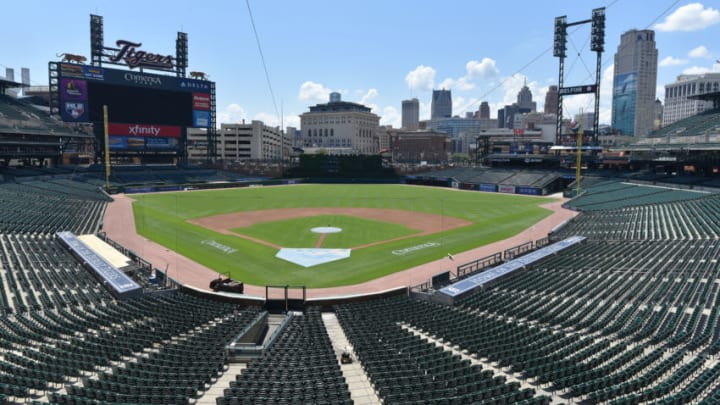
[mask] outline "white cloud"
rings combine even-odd
[[[527,76],[517,73],[504,79],[502,84],[504,91],[503,101],[506,106],[517,102],[517,98],[518,94],[527,81]],[[533,101],[537,101],[538,97],[544,97],[544,92],[541,96],[537,82],[528,82],[527,85],[533,96]]]
[[[443,89],[449,89],[457,91],[467,91],[471,90],[475,88],[475,84],[470,81],[467,77],[462,77],[458,79],[448,78],[444,79],[438,86],[438,88]]]
[[[592,112],[594,109],[594,94],[579,94],[574,96],[563,97],[563,116],[574,120],[576,115],[580,114],[580,112]],[[593,123],[584,122],[583,124],[585,128],[592,128]]]
[[[663,101],[665,97],[665,87],[661,85],[657,85],[659,86],[656,86],[656,99]]]
[[[375,99],[379,94],[378,90],[374,88],[371,88],[363,95],[359,102],[360,104],[367,105],[371,102],[371,100]]]
[[[239,104],[233,103],[227,106],[221,110],[217,113],[218,127],[220,123],[238,123],[246,118],[246,112]]]
[[[687,68],[683,70],[682,74],[691,75],[698,74],[711,73],[715,73],[720,72],[720,64],[716,63],[710,68],[702,66],[694,66]]]
[[[692,3],[684,6],[680,7],[667,17],[664,22],[656,24],[654,28],[660,31],[672,32],[675,31],[696,31],[701,30],[715,24],[720,23],[720,11],[712,8],[706,8],[702,3]]]
[[[300,86],[299,95],[299,100],[306,101],[327,102],[329,98],[329,94],[333,91],[332,90],[319,83],[317,83],[310,81],[306,81]]]
[[[294,114],[292,115],[288,115],[284,116],[284,119],[283,126],[286,127],[290,126],[299,129],[300,127],[300,119],[299,115]]]
[[[473,60],[466,63],[467,76],[473,78],[485,79],[489,79],[495,76],[499,73],[495,60],[485,57],[480,62]]]
[[[477,98],[471,98],[467,100],[463,97],[458,97],[457,100],[453,99],[453,115],[458,117],[464,118],[467,112],[475,112],[479,107],[481,101]]]
[[[263,112],[259,112],[254,115],[253,120],[262,121],[265,125],[273,127],[280,127],[280,121],[278,116],[274,114],[270,113]]]
[[[602,75],[600,93],[600,105],[599,122],[605,124],[611,124],[612,106],[613,85],[614,67],[614,63],[605,68]]]
[[[455,83],[455,79],[450,78],[446,78],[441,82],[440,83],[438,86],[439,89],[451,89],[454,87]]]
[[[499,73],[494,60],[489,58],[483,58],[480,62],[473,60],[466,63],[466,74],[459,78],[446,78],[439,84],[438,88],[451,89],[457,91],[468,91],[476,88],[476,84],[472,81],[475,79],[484,80],[490,79]]]
[[[420,105],[419,120],[426,120],[430,119],[431,113],[431,103],[429,102],[422,102],[421,100]]]
[[[391,106],[387,106],[383,109],[383,113],[380,121],[380,125],[390,125],[395,128],[401,127],[401,114],[397,108]]]
[[[688,56],[692,58],[704,58],[708,57],[710,53],[708,49],[705,46],[701,45],[689,51]]]
[[[405,80],[410,90],[428,91],[433,89],[434,85],[434,81],[436,73],[435,69],[429,66],[419,65],[412,71],[407,74]]]
[[[537,105],[537,111],[540,112],[544,112],[545,96],[546,94],[549,89],[549,86],[546,86],[539,89],[539,94],[533,94],[533,101],[535,101]]]
[[[688,61],[684,59],[675,58],[671,56],[667,56],[660,61],[659,64],[660,67],[670,66],[683,65],[688,63]]]

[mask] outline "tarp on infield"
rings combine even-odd
[[[446,287],[443,288],[438,292],[454,299],[483,286],[508,274],[516,270],[538,261],[585,240],[586,238],[582,236],[573,236],[563,240],[507,262],[488,270],[475,275]]]
[[[333,249],[311,248],[282,248],[276,255],[276,257],[305,267],[310,267],[338,260],[349,258],[351,254],[351,249]]]

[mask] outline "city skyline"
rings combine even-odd
[[[569,22],[590,18],[592,8],[606,7],[607,27],[602,69],[600,122],[610,123],[613,57],[624,31],[647,28],[655,30],[658,52],[657,97],[664,102],[664,86],[683,73],[720,72],[720,50],[711,39],[720,35],[720,11],[708,3],[674,1],[661,4],[639,4],[625,0],[580,5],[564,0],[549,5],[520,1],[521,13],[475,2],[456,2],[439,9],[434,2],[339,4],[324,1],[299,3],[259,2],[241,3],[180,1],[172,4],[128,1],[121,4],[78,1],[71,7],[37,1],[5,4],[7,15],[13,15],[0,27],[0,35],[14,40],[6,42],[0,55],[0,75],[8,67],[15,69],[17,78],[22,67],[31,68],[31,85],[47,85],[47,63],[63,51],[89,56],[89,14],[99,14],[105,18],[105,45],[110,46],[120,39],[142,42],[147,52],[173,53],[176,32],[188,32],[190,70],[205,71],[216,84],[218,121],[228,123],[257,119],[272,125],[299,126],[300,117],[310,106],[326,101],[330,91],[342,92],[343,100],[365,104],[381,117],[381,125],[401,126],[401,101],[417,97],[420,103],[420,120],[430,119],[431,90],[445,88],[453,92],[453,115],[462,117],[478,108],[483,100],[489,102],[491,117],[496,118],[498,109],[513,103],[526,80],[538,110],[543,110],[546,88],[557,83],[558,60],[551,53],[554,17],[566,14]],[[595,54],[589,51],[589,25],[570,30],[565,80],[566,86],[594,82]],[[565,97],[564,112],[567,118],[593,108],[592,95]],[[270,93],[252,24],[258,35],[272,89]]]

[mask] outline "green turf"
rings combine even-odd
[[[231,278],[255,285],[303,285],[314,288],[356,284],[444,257],[449,253],[461,252],[513,236],[551,213],[537,205],[549,202],[549,199],[489,193],[467,192],[447,189],[396,185],[297,185],[138,195],[132,196],[137,200],[133,206],[138,233],[213,269],[223,273],[230,272]],[[431,235],[417,236],[360,249],[353,250],[350,258],[307,268],[276,258],[276,249],[234,236],[221,234],[186,222],[190,219],[225,213],[296,207],[362,207],[396,209],[439,214],[469,220],[472,225]],[[356,240],[387,240],[392,232],[397,232],[397,224],[384,224],[383,231]],[[392,253],[426,243],[435,245],[400,255]],[[277,226],[278,238],[289,232],[287,227]],[[310,237],[311,244],[303,247],[314,247],[314,239]],[[361,225],[369,232],[372,227]]]
[[[313,232],[311,228],[329,226],[340,228],[341,232],[327,234],[321,245],[322,248],[350,248],[376,242],[404,236],[420,232],[397,224],[366,219],[348,215],[315,215],[306,217],[284,220],[257,223],[248,227],[231,229],[232,231],[288,248],[302,248],[315,247],[321,235]]]

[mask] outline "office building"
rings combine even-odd
[[[658,52],[654,38],[654,30],[631,30],[622,34],[620,43],[614,58],[613,98],[612,103],[612,127],[623,135],[639,137],[644,137],[652,131],[654,122],[657,78],[657,66]]]
[[[691,74],[678,76],[676,81],[670,84],[665,85],[665,100],[662,115],[662,126],[664,127],[682,119],[701,113],[706,110],[714,108],[712,101],[697,100],[688,98],[692,96],[720,91],[720,73],[706,73],[702,74]]]
[[[431,106],[431,120],[441,118],[448,118],[452,117],[452,99],[451,90],[441,89],[443,90],[433,90]]]
[[[551,85],[548,89],[545,96],[544,111],[545,114],[553,114],[557,115],[558,111],[558,85]]]
[[[477,117],[479,119],[490,119],[490,109],[489,105],[487,101],[483,101],[480,105],[478,112],[479,113]]]
[[[342,101],[339,93],[333,93],[331,97],[331,101],[325,104],[320,104],[310,107],[310,111],[301,115],[301,130],[303,142],[303,149],[310,154],[314,150],[321,150],[329,154],[376,154],[379,150],[377,133],[379,126],[380,117],[373,113],[369,107],[356,103]]]
[[[402,128],[406,130],[417,130],[419,126],[419,101],[416,97],[411,99],[402,101]]]
[[[261,121],[254,120],[247,124],[244,120],[240,123],[221,123],[221,127],[216,131],[215,142],[216,156],[210,159],[219,159],[225,162],[231,162],[249,160],[272,162],[288,158],[290,147],[289,139],[283,142],[283,135],[278,127],[271,127],[266,125]],[[187,152],[189,161],[201,161],[207,159],[208,140],[206,130],[199,128],[188,128],[187,133]]]
[[[520,110],[531,112],[536,112],[536,102],[533,101],[532,93],[527,85],[527,81],[525,79],[524,85],[519,92],[517,96],[517,104]]]

